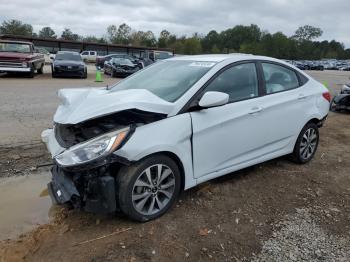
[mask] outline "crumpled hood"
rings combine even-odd
[[[116,91],[107,90],[104,88],[90,88],[88,89],[81,88],[77,89],[62,89],[58,91],[58,95],[61,101],[61,104],[58,108],[54,116],[54,122],[62,124],[76,124],[83,121],[105,115],[129,109],[136,109],[144,111],[166,114],[169,114],[173,107],[173,104],[162,99],[145,89],[135,89]]]

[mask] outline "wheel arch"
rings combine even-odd
[[[167,156],[168,157],[174,161],[178,167],[180,171],[181,181],[181,188],[180,186],[181,191],[183,191],[185,187],[185,178],[186,180],[185,173],[185,169],[183,164],[180,158],[174,153],[170,151],[159,151],[146,156],[137,161],[142,161],[147,158],[154,156],[159,155]]]
[[[319,127],[322,127],[324,119],[320,119],[316,117],[314,117],[310,119],[304,126],[310,123],[314,123],[315,124]]]

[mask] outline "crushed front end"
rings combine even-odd
[[[78,172],[70,172],[63,169],[57,165],[54,165],[51,170],[52,174],[52,180],[48,185],[49,194],[54,204],[70,204],[75,208],[80,208],[88,212],[103,214],[113,213],[117,210],[116,202],[116,184],[115,177],[109,174],[105,167],[93,170]]]
[[[116,113],[81,122],[77,124],[63,124],[55,123],[54,129],[46,130],[42,133],[42,139],[46,144],[49,151],[51,152],[54,164],[51,170],[52,176],[52,180],[48,185],[49,194],[54,204],[69,204],[76,208],[82,209],[89,212],[103,214],[113,213],[118,210],[117,202],[117,176],[121,167],[130,164],[129,160],[120,157],[115,152],[125,144],[138,126],[153,122],[162,119],[166,115],[134,110],[128,110]]]

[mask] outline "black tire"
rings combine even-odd
[[[335,97],[333,97],[330,103],[330,111],[334,112],[339,111],[337,108],[337,107],[334,101]]]
[[[33,78],[35,74],[35,70],[33,65],[30,65],[30,72],[28,73],[28,77],[31,78]]]
[[[111,77],[117,77],[116,73],[112,68],[111,73]]]
[[[172,207],[180,191],[181,185],[181,177],[179,168],[175,162],[169,157],[162,155],[153,155],[138,162],[132,165],[121,168],[117,176],[117,197],[121,211],[130,218],[140,222],[145,222],[160,217]],[[150,167],[153,168],[158,168],[154,166],[159,164],[166,168],[169,168],[173,175],[169,175],[174,182],[173,191],[171,197],[167,200],[168,202],[160,209],[160,205],[156,204],[160,210],[152,214],[145,214],[138,211],[134,205],[132,197],[136,189],[140,189],[135,184],[144,173],[145,170]],[[151,194],[146,202],[150,201],[157,202],[152,198],[157,198],[163,194],[157,193],[157,197],[154,196],[153,190],[149,189],[149,193],[143,190],[143,194]],[[152,177],[157,174],[152,174]]]
[[[87,79],[87,71],[84,71],[84,73],[82,77],[80,78],[84,79]]]
[[[305,125],[299,135],[297,140],[292,154],[291,155],[291,160],[296,163],[300,164],[304,164],[310,161],[314,156],[317,150],[318,145],[319,141],[319,134],[318,127],[315,123],[309,122],[309,123]],[[310,130],[314,130],[310,132],[312,132],[316,135],[315,140],[314,140],[306,141],[308,140],[304,137],[306,136],[307,138],[307,132]],[[303,149],[306,142],[306,150],[309,152],[305,152]],[[311,147],[313,144],[313,151],[309,150],[309,146]],[[303,153],[303,152],[307,154],[307,156]]]
[[[41,66],[37,71],[38,74],[43,74],[44,72],[43,68],[44,70],[44,64],[41,65]]]

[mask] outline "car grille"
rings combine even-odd
[[[79,66],[61,66],[60,69],[67,71],[74,71],[79,70]]]
[[[0,60],[0,67],[8,67],[15,68],[13,67],[17,68],[21,68],[22,66],[22,62],[17,62],[9,60]]]

